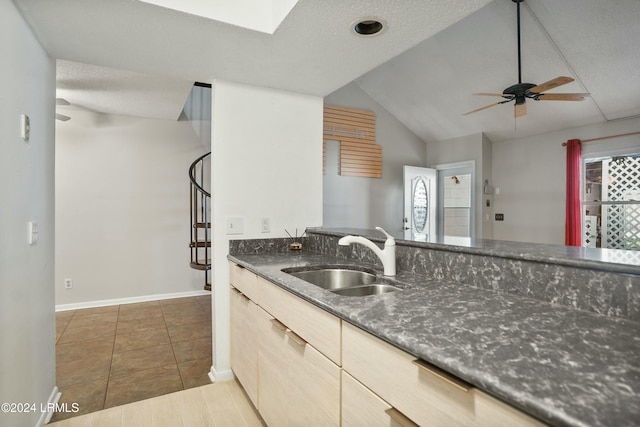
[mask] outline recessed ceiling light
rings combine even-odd
[[[386,23],[382,20],[378,18],[372,17],[368,17],[357,20],[352,26],[353,31],[358,35],[363,36],[371,36],[379,34],[386,28]]]

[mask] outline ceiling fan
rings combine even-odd
[[[480,111],[498,105],[510,102],[515,100],[514,111],[515,118],[525,115],[527,111],[526,102],[527,98],[538,101],[542,100],[567,101],[582,101],[591,94],[587,93],[571,93],[549,94],[544,92],[574,81],[574,78],[560,76],[546,82],[538,85],[530,83],[522,83],[521,61],[520,12],[520,4],[525,0],[512,0],[517,6],[517,30],[518,52],[518,83],[511,86],[503,90],[503,93],[476,93],[473,95],[484,96],[495,96],[505,98],[505,99],[476,109],[463,114],[466,115]]]
[[[62,98],[56,98],[56,106],[60,105],[65,106],[70,105],[70,104],[66,99]],[[62,114],[56,113],[55,118],[58,120],[63,121],[67,121],[71,119],[70,117]]]

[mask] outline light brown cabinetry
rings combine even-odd
[[[483,427],[542,426],[538,421],[482,392],[461,380],[428,364],[319,308],[231,262],[231,367],[268,426],[395,426],[409,427],[416,426],[478,426]]]
[[[340,383],[341,369],[325,353],[340,361],[340,319],[302,300],[231,262],[230,275],[232,287],[231,300],[231,367],[268,426],[340,426]],[[322,352],[315,348],[313,342],[325,350]]]
[[[231,367],[237,377],[242,384],[247,394],[256,407],[258,404],[258,340],[257,317],[258,309],[256,304],[243,294],[234,288],[232,288],[230,298],[230,345]]]
[[[345,322],[343,326],[343,369],[398,411],[417,425],[440,426],[542,426],[538,421],[508,406],[460,380],[420,360]]]
[[[340,368],[319,352],[290,329],[261,308],[259,308],[259,368],[260,376],[258,409],[267,424],[271,426],[340,426]]]
[[[391,406],[347,373],[343,371],[342,376],[342,427],[359,427],[363,426],[372,427],[404,427],[415,426],[415,424],[408,422],[397,422],[390,414],[395,415]]]
[[[259,277],[258,282],[258,298],[257,302],[262,308],[280,321],[336,364],[340,365],[340,354],[341,320],[335,316],[275,285]]]

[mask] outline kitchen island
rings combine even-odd
[[[396,277],[381,279],[403,290],[386,294],[361,297],[340,296],[286,273],[282,269],[315,266],[360,266],[379,270],[381,266],[348,256],[340,256],[320,250],[297,253],[256,249],[255,243],[251,254],[233,249],[228,259],[273,284],[396,347],[433,365],[511,406],[547,424],[563,426],[640,426],[640,323],[624,317],[604,315],[538,299],[512,292],[488,289],[479,285],[446,278],[437,279],[400,268]]]

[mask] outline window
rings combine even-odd
[[[583,246],[605,248],[633,250],[640,250],[640,153],[625,155],[585,159],[584,163],[583,208]]]

